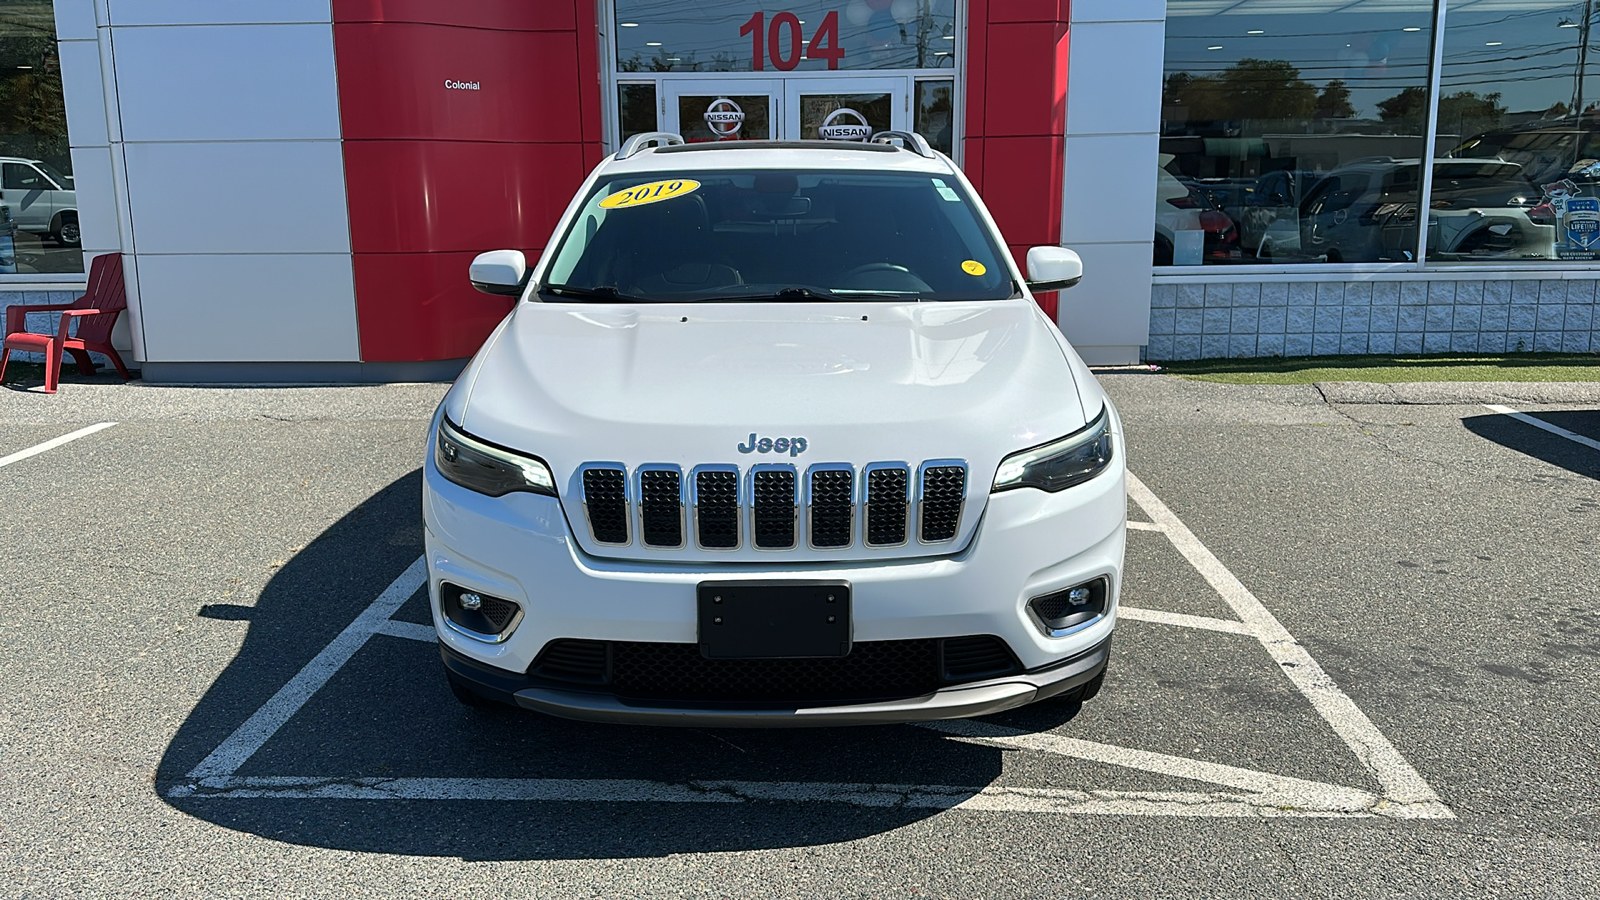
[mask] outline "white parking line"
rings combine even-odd
[[[65,444],[114,426],[117,422],[101,422],[46,441],[34,446],[0,458],[0,468],[11,464],[40,454]]]
[[[1151,622],[1189,628],[1251,636],[1255,633],[1243,622],[1133,607],[1119,606],[1116,612],[1118,619]]]
[[[1128,473],[1128,489],[1136,504],[1154,521],[1165,526],[1170,541],[1254,633],[1290,681],[1304,695],[1361,762],[1375,774],[1388,799],[1406,806],[1419,816],[1455,818],[1432,789],[1346,694],[1342,691],[1264,605],[1228,570],[1139,478]]]
[[[1421,777],[1260,602],[1141,481],[1129,473],[1129,494],[1166,536],[1240,617],[1238,621],[1127,607],[1118,612],[1123,619],[1254,636],[1380,784],[1380,793],[1053,734],[1027,732],[969,720],[928,723],[923,726],[964,742],[1055,754],[1223,788],[1219,791],[1124,791],[856,783],[705,781],[670,783],[620,779],[488,779],[435,777],[401,778],[301,776],[239,776],[234,774],[375,634],[432,642],[433,628],[390,618],[426,580],[425,560],[419,558],[323,650],[167,794],[173,798],[230,798],[715,803],[763,801],[827,802],[860,806],[1046,813],[1212,817],[1336,817],[1455,818]]]
[[[1600,442],[1545,421],[1534,416],[1523,413],[1502,405],[1484,404],[1485,408],[1499,414],[1508,416],[1529,425],[1557,435],[1579,444],[1600,451]]]
[[[1156,523],[1134,520],[1130,520],[1126,523],[1128,530],[1154,532],[1163,532],[1164,528]]]
[[[194,779],[233,774],[291,718],[390,618],[426,580],[425,560],[420,556],[370,605],[329,644],[189,773],[188,777]]]

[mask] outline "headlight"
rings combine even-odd
[[[996,492],[1023,487],[1031,487],[1054,493],[1092,479],[1108,467],[1113,457],[1112,438],[1108,430],[1109,420],[1108,410],[1103,408],[1098,417],[1083,429],[1059,440],[1008,456],[999,466],[992,490]]]
[[[491,496],[500,496],[514,492],[530,492],[556,496],[554,479],[547,465],[541,460],[490,445],[464,434],[446,419],[441,417],[434,450],[435,465],[445,478],[468,489]]]

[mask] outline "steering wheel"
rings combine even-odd
[[[858,275],[885,272],[890,272],[915,277],[907,267],[901,265],[885,262],[873,262],[858,266],[844,273],[840,277],[845,280]]]

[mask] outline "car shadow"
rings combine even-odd
[[[500,779],[551,786],[561,800],[345,799],[222,796],[190,791],[189,773],[324,648],[422,553],[419,471],[381,489],[280,567],[253,606],[207,603],[197,615],[250,623],[242,647],[180,727],[158,767],[155,789],[167,803],[192,816],[247,833],[295,844],[356,851],[483,860],[657,857],[669,854],[815,846],[875,835],[940,814],[940,808],[911,808],[884,791],[882,804],[735,798],[734,802],[656,802],[639,796],[661,786],[681,799],[714,783],[739,782],[813,793],[865,785],[938,786],[954,803],[995,783],[1002,773],[1002,750],[909,726],[782,730],[738,730],[624,727],[572,722],[508,708],[487,710],[462,707],[449,693],[434,643],[386,634],[375,635],[236,771],[239,777],[323,779],[330,785],[370,783],[358,779]],[[1049,729],[1071,719],[1078,707],[1046,703],[1006,718],[1011,727]],[[423,624],[429,620],[424,590],[418,590],[393,618]],[[634,801],[616,800],[617,788],[630,788]]]
[[[1600,481],[1600,452],[1588,447],[1503,414],[1485,414],[1463,418],[1462,422],[1467,429],[1482,438],[1582,476]],[[1600,440],[1600,410],[1566,410],[1562,411],[1545,411],[1530,415],[1547,423],[1595,440]]]

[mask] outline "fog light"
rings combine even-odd
[[[523,614],[522,607],[514,602],[475,591],[469,591],[453,584],[443,583],[439,589],[440,611],[451,629],[474,639],[495,643],[505,640],[520,621]]]
[[[1063,637],[1081,630],[1099,620],[1107,610],[1109,581],[1103,577],[1080,585],[1032,598],[1027,605],[1030,617],[1045,636],[1055,638]]]

